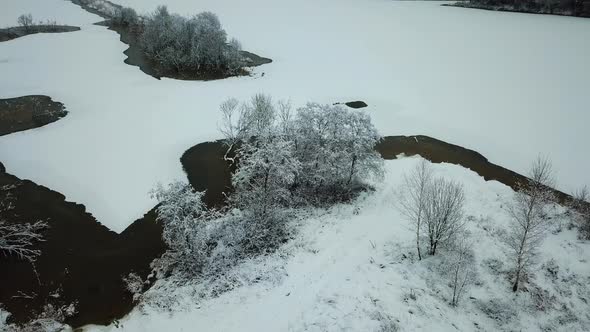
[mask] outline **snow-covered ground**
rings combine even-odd
[[[457,180],[465,186],[467,227],[475,244],[475,268],[478,275],[476,283],[456,309],[449,305],[450,290],[445,279],[440,278],[440,255],[416,262],[413,233],[409,222],[402,217],[395,206],[403,173],[408,172],[420,161],[420,157],[410,157],[386,162],[386,176],[375,192],[359,199],[354,204],[339,206],[299,221],[299,234],[276,255],[246,263],[234,273],[243,276],[244,285],[215,298],[199,299],[192,287],[179,288],[163,296],[178,303],[172,312],[145,307],[134,311],[115,325],[107,327],[89,326],[89,331],[394,331],[384,327],[395,325],[402,331],[520,331],[559,330],[582,331],[590,329],[589,303],[590,291],[587,287],[590,276],[590,243],[576,240],[576,230],[567,230],[567,220],[558,206],[552,213],[554,217],[551,232],[545,240],[527,292],[513,293],[506,272],[511,266],[502,240],[509,222],[504,206],[514,192],[510,188],[495,181],[487,182],[475,173],[459,166],[446,164],[433,164],[434,174]]]
[[[590,42],[590,19],[506,13],[442,7],[439,2],[401,2],[381,0],[310,0],[288,1],[262,0],[114,0],[143,12],[154,10],[157,4],[168,3],[170,10],[189,15],[206,9],[218,13],[228,33],[240,39],[246,49],[273,59],[274,63],[257,68],[254,76],[209,82],[159,81],[123,63],[125,46],[116,33],[90,23],[101,19],[64,0],[5,0],[0,3],[0,26],[14,25],[19,14],[31,11],[36,20],[53,18],[60,23],[82,26],[79,32],[59,34],[36,34],[0,44],[0,99],[29,94],[45,94],[65,104],[70,112],[66,118],[44,127],[0,138],[0,159],[12,174],[32,180],[65,194],[68,200],[83,203],[103,224],[119,232],[154,205],[147,192],[157,183],[183,177],[179,157],[187,148],[202,141],[217,138],[218,105],[227,97],[247,98],[256,92],[265,92],[279,99],[291,99],[295,107],[309,101],[328,103],[360,99],[370,104],[368,110],[382,135],[424,134],[477,150],[494,162],[522,173],[539,151],[551,157],[558,172],[559,187],[568,190],[590,181],[588,143],[590,139],[587,89],[590,84]]]

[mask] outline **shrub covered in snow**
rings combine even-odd
[[[245,257],[245,251],[242,247],[246,233],[244,229],[245,220],[240,213],[236,214],[231,211],[223,214],[218,211],[208,209],[202,201],[203,192],[195,192],[189,184],[179,182],[174,182],[167,187],[159,186],[153,191],[153,195],[160,203],[157,208],[158,219],[163,225],[163,239],[169,248],[164,255],[151,264],[158,277],[162,278],[173,274],[179,279],[183,281],[218,276],[237,263],[241,258]],[[136,284],[136,280],[129,280]]]
[[[203,192],[195,192],[190,185],[180,182],[173,182],[166,188],[160,185],[151,193],[159,202],[157,209],[158,219],[163,225],[163,232],[162,237],[169,249],[160,260],[160,271],[165,274],[173,270],[191,275],[197,275],[201,273],[204,263],[210,250],[208,239],[208,229],[206,221],[210,219],[211,215],[202,201]]]

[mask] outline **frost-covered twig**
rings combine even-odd
[[[29,224],[8,224],[4,221],[0,221],[0,251],[6,256],[14,255],[20,259],[26,260],[32,263],[41,254],[40,250],[31,248],[36,241],[44,241],[41,231],[48,227],[47,223],[43,221],[39,221]]]

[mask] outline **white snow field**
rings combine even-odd
[[[559,187],[568,191],[590,181],[588,144],[590,140],[588,100],[590,81],[590,20],[566,17],[504,13],[445,7],[438,2],[401,2],[381,0],[309,0],[287,1],[263,0],[114,0],[144,13],[165,2],[171,11],[188,15],[207,10],[217,13],[229,35],[241,40],[245,49],[273,59],[274,63],[254,69],[254,76],[207,82],[189,82],[165,79],[159,81],[123,63],[125,47],[116,33],[91,23],[101,19],[64,0],[3,0],[0,4],[0,26],[15,25],[17,15],[31,11],[36,19],[54,19],[63,24],[81,25],[81,32],[33,35],[0,44],[0,99],[30,94],[45,94],[65,104],[70,113],[67,117],[48,126],[0,138],[0,160],[11,173],[63,193],[68,200],[83,204],[98,220],[118,233],[154,205],[147,192],[158,182],[167,182],[184,176],[178,157],[195,143],[217,138],[218,106],[227,97],[247,98],[260,91],[279,99],[291,99],[295,107],[310,101],[328,103],[360,99],[370,104],[368,110],[382,135],[424,134],[479,151],[495,163],[522,173],[539,152],[551,157],[558,172]]]
[[[408,157],[386,162],[386,178],[374,193],[361,198],[353,204],[339,206],[297,222],[299,234],[278,253],[238,267],[233,274],[241,276],[244,285],[214,298],[193,295],[209,289],[210,285],[173,287],[163,297],[176,302],[171,312],[148,305],[137,309],[115,324],[107,327],[89,326],[88,331],[104,332],[193,331],[503,331],[588,331],[590,324],[587,283],[590,277],[590,243],[576,240],[577,230],[567,230],[563,209],[557,206],[551,213],[554,217],[551,231],[540,248],[541,254],[526,290],[514,295],[506,272],[511,266],[502,239],[508,227],[509,218],[504,206],[514,192],[508,187],[495,181],[487,182],[475,173],[457,165],[437,164],[432,166],[436,175],[451,178],[465,185],[467,225],[475,246],[475,268],[478,275],[476,284],[465,295],[457,308],[450,307],[448,280],[439,278],[440,256],[428,257],[421,261],[416,260],[414,235],[410,222],[402,217],[394,205],[403,176],[420,161],[421,157]],[[158,299],[153,288],[144,296]]]

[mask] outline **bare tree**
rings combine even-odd
[[[219,127],[220,132],[222,133],[225,139],[224,143],[228,148],[224,156],[224,159],[233,163],[234,159],[229,157],[229,153],[233,150],[235,144],[246,137],[248,133],[250,125],[249,122],[250,116],[247,114],[248,110],[246,107],[240,107],[239,101],[234,98],[230,98],[222,103],[220,106],[220,111],[222,114],[222,121]]]
[[[403,183],[401,196],[399,200],[399,206],[402,213],[413,223],[416,236],[416,247],[419,260],[422,260],[420,245],[420,233],[422,221],[424,217],[424,212],[428,187],[431,183],[432,179],[432,171],[428,163],[425,159],[422,159],[418,165],[408,174],[404,175],[404,183]]]
[[[29,31],[31,26],[33,25],[33,19],[32,14],[28,13],[30,14],[23,14],[19,16],[17,20],[18,24],[24,28],[26,30],[24,31]]]
[[[43,221],[38,221],[34,223],[14,224],[8,224],[4,221],[0,221],[0,251],[6,256],[13,255],[20,259],[29,261],[31,264],[35,261],[37,257],[41,255],[41,251],[37,249],[32,248],[35,242],[43,241],[43,237],[41,231],[48,227],[47,223]]]
[[[280,133],[286,137],[286,138],[290,138],[294,136],[294,131],[293,116],[291,102],[283,100],[279,100],[278,105],[278,116],[280,129]]]
[[[544,215],[544,206],[553,199],[553,193],[549,186],[553,184],[553,175],[551,163],[548,159],[540,156],[535,159],[532,165],[529,174],[529,180],[525,183],[520,185],[519,189],[514,195],[513,201],[508,205],[508,211],[512,218],[512,222],[510,231],[507,241],[512,253],[515,262],[513,291],[516,292],[528,267],[531,265],[537,249],[543,239],[547,229],[547,219]]]
[[[434,256],[439,245],[444,244],[452,238],[463,226],[463,212],[464,196],[463,187],[459,183],[441,178],[434,179],[426,192],[426,199],[424,207],[424,221],[429,241],[429,254]]]
[[[448,262],[449,279],[452,290],[452,298],[451,303],[453,306],[457,306],[462,296],[467,290],[470,285],[474,280],[475,275],[473,245],[470,241],[466,232],[459,232],[455,238],[450,254]]]
[[[250,103],[245,105],[248,109],[248,115],[250,115],[250,121],[249,121],[253,136],[263,136],[271,134],[276,120],[276,110],[271,98],[271,96],[260,93],[254,95],[251,99]]]

